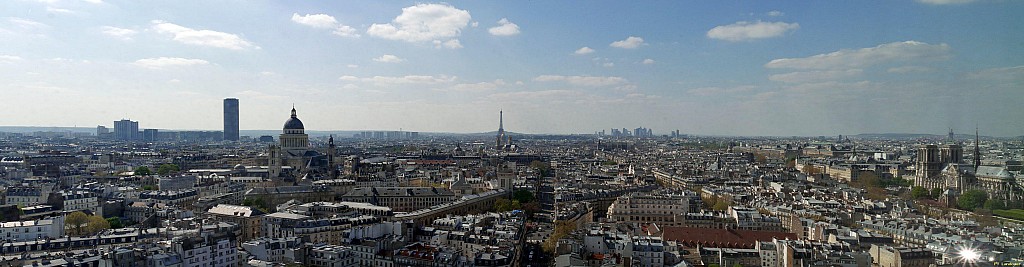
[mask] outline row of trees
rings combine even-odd
[[[1018,207],[1022,204],[1017,201],[1007,201],[1003,199],[995,198],[991,198],[986,191],[974,189],[965,191],[957,198],[956,207],[964,210],[973,211],[978,211],[981,209],[990,210],[988,211],[1006,209],[1010,207]],[[928,198],[937,200],[941,197],[942,191],[940,188],[934,188],[930,190],[920,186],[914,186],[910,193],[912,198],[917,199],[926,199]]]
[[[938,188],[934,188],[929,190],[921,186],[913,186],[910,192],[913,199],[921,199],[928,198],[938,200],[942,193],[942,189]]]
[[[90,216],[80,211],[70,213],[65,219],[65,229],[69,236],[87,236],[94,235],[103,230],[111,228],[111,223],[106,219],[97,215]],[[120,223],[119,218],[116,222]]]
[[[718,211],[724,211],[728,209],[733,202],[729,199],[718,197],[711,197],[709,198],[701,198],[706,207]]]
[[[179,172],[180,168],[175,164],[160,164],[157,168],[156,174],[163,175],[167,175]],[[139,166],[134,171],[135,175],[139,175],[144,176],[153,175],[154,173],[149,167],[145,166]]]
[[[557,247],[558,240],[568,235],[576,229],[576,224],[566,221],[558,221],[555,226],[555,228],[551,235],[543,242],[541,247],[545,252],[552,255]]]
[[[520,189],[513,192],[512,198],[510,199],[501,198],[495,201],[494,210],[498,212],[503,212],[515,210],[524,210],[527,214],[529,216],[536,212],[540,211],[540,204],[535,199],[534,194],[527,190]]]
[[[269,205],[263,198],[259,197],[248,197],[243,200],[243,201],[242,205],[251,207],[261,211],[265,213],[269,213],[270,209]]]

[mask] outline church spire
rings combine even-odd
[[[976,169],[981,166],[981,161],[980,157],[981,157],[979,144],[980,142],[980,137],[977,125],[976,128],[976,138],[974,146],[975,146],[974,151],[974,165],[975,169]]]

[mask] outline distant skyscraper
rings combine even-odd
[[[137,121],[133,121],[126,119],[122,119],[122,120],[114,122],[115,139],[120,140],[128,141],[132,141],[140,139],[139,129]]]
[[[159,132],[157,129],[144,129],[143,132],[142,136],[142,140],[148,142],[153,142],[158,140]]]
[[[234,98],[226,98],[223,102],[223,123],[224,127],[223,134],[223,140],[236,141],[239,139],[239,106],[238,99]]]
[[[99,136],[105,135],[109,133],[109,129],[107,127],[100,125],[98,126],[97,127],[97,131],[96,135]]]

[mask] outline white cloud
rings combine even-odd
[[[326,29],[333,29],[333,34],[345,37],[360,37],[356,29],[347,25],[341,24],[332,16],[324,14],[312,14],[300,15],[297,13],[293,13],[291,20],[296,23],[315,28]]]
[[[438,91],[457,92],[477,92],[494,90],[507,84],[502,79],[498,79],[492,82],[466,83],[462,83],[453,85],[449,88],[442,89],[438,89]]]
[[[907,41],[884,44],[874,47],[864,48],[852,50],[844,49],[825,54],[820,54],[803,58],[786,58],[772,60],[764,66],[768,68],[814,69],[861,68],[879,64],[896,62],[898,63],[927,60],[944,60],[951,57],[949,45],[943,44],[933,45],[915,41]]]
[[[434,44],[435,48],[445,48],[454,49],[463,48],[460,41],[457,39],[453,39],[443,42],[439,40],[435,40],[431,42]]]
[[[926,4],[937,5],[942,5],[961,4],[965,4],[977,1],[975,0],[917,0],[917,2]]]
[[[970,73],[967,76],[967,78],[972,79],[995,80],[1024,80],[1024,65],[1020,66],[1009,67],[999,68],[992,68]]]
[[[259,49],[259,47],[244,39],[234,34],[227,33],[210,30],[198,30],[159,20],[154,20],[152,23],[152,29],[159,33],[173,36],[172,40],[191,45],[205,46],[238,50],[253,48]]]
[[[595,50],[591,48],[585,46],[585,47],[580,48],[575,51],[574,54],[578,55],[582,55],[589,54],[595,52]]]
[[[12,63],[23,60],[22,59],[22,58],[18,56],[8,55],[0,55],[0,63]]]
[[[520,30],[518,25],[509,21],[507,18],[503,18],[498,21],[498,26],[487,29],[491,35],[500,36],[510,36],[519,34]]]
[[[47,12],[51,13],[70,14],[74,14],[77,12],[68,9],[58,8],[50,6],[47,6],[46,8]]]
[[[559,81],[566,82],[573,85],[588,86],[605,86],[623,84],[629,82],[625,78],[612,76],[572,76],[550,75],[542,75],[535,78],[534,81],[545,82]]]
[[[636,91],[638,87],[636,85],[632,84],[624,84],[626,85],[617,86],[613,88],[614,90],[626,92],[632,92]]]
[[[396,63],[404,61],[405,60],[394,55],[386,54],[376,58],[373,58],[373,61],[387,63]]]
[[[765,13],[769,16],[776,17],[783,16],[784,14],[783,12],[775,10]]]
[[[631,36],[623,40],[613,42],[609,45],[612,47],[628,49],[634,49],[644,44],[644,39],[640,37]]]
[[[332,31],[332,35],[333,34],[345,37],[360,37],[360,35],[356,32],[358,32],[355,28],[345,25],[340,25],[339,27]]]
[[[129,29],[110,26],[102,26],[101,29],[101,33],[108,36],[119,39],[124,40],[132,40],[133,36],[138,32],[135,30]]]
[[[316,28],[333,28],[337,27],[338,23],[336,19],[332,16],[324,14],[312,14],[300,15],[297,13],[293,13],[291,20],[296,23]]]
[[[93,4],[100,4],[105,3],[101,0],[84,0],[82,1],[87,2]]]
[[[23,30],[35,30],[40,29],[49,28],[49,25],[32,20],[28,19],[21,18],[15,17],[8,17],[8,21],[16,27]]]
[[[467,27],[471,19],[470,12],[445,4],[419,4],[417,5],[403,8],[401,14],[387,24],[373,24],[367,29],[367,33],[373,36],[386,39],[410,42],[421,42],[445,39],[451,39],[460,36],[462,30]]]
[[[359,66],[360,65],[352,64],[348,64],[347,67],[350,68],[358,68]]]
[[[651,59],[647,58],[649,59],[644,59],[642,62],[642,64],[654,64],[655,62],[655,60]]]
[[[781,74],[777,74],[769,76],[769,80],[787,83],[801,83],[825,81],[833,81],[858,76],[864,72],[860,69],[850,69],[848,70],[832,70],[816,71],[794,72]]]
[[[427,85],[436,84],[440,84],[453,82],[458,78],[454,76],[440,75],[436,76],[428,75],[417,75],[395,76],[386,76],[360,77],[347,75],[339,77],[339,80],[347,82],[361,82],[370,83],[377,86],[402,85],[405,84],[423,84]]]
[[[731,41],[742,41],[775,37],[781,36],[793,30],[799,29],[799,23],[771,22],[764,22],[760,21],[754,22],[740,21],[729,25],[717,26],[708,31],[706,35],[710,38]]]
[[[134,64],[138,66],[148,68],[155,69],[159,69],[169,67],[196,66],[197,65],[207,65],[210,63],[204,60],[198,59],[190,59],[174,57],[161,57],[157,58],[149,58],[136,60]]]
[[[900,66],[902,67],[897,67],[889,68],[886,72],[893,73],[908,73],[923,72],[927,72],[932,70],[932,68],[920,66]]]
[[[601,65],[604,67],[614,67],[614,63],[610,62],[606,62]]]
[[[442,75],[438,76],[422,75],[408,75],[406,76],[375,76],[368,78],[362,78],[361,80],[365,82],[370,82],[379,86],[403,84],[437,84],[453,82],[457,77]]]
[[[555,97],[578,96],[582,94],[576,91],[568,90],[544,90],[540,91],[524,91],[514,92],[498,93],[487,96],[492,99],[517,100],[549,99]]]
[[[745,86],[727,87],[706,87],[691,89],[687,91],[687,93],[695,95],[707,96],[728,93],[749,93],[753,91],[758,87],[751,85],[743,85]]]

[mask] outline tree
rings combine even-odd
[[[509,211],[522,209],[522,206],[520,202],[516,200],[512,200],[501,198],[496,200],[494,204],[494,210],[498,212],[505,212]]]
[[[523,210],[528,214],[526,215],[531,216],[534,214],[541,211],[541,207],[539,203],[537,202],[531,202],[529,203],[523,204]]]
[[[932,198],[937,200],[942,194],[942,189],[938,188],[933,188],[930,190],[930,194]]]
[[[767,158],[764,154],[760,153],[754,153],[755,162],[760,163],[762,164],[767,162]]]
[[[103,230],[110,229],[111,227],[110,223],[102,217],[97,215],[93,215],[88,218],[88,226],[86,227],[88,235],[94,235],[98,233]]]
[[[722,211],[726,210],[731,206],[725,201],[717,201],[712,208],[712,209]]]
[[[958,197],[957,202],[957,206],[961,209],[968,210],[972,211],[983,206],[988,197],[987,193],[983,191],[974,189],[976,190],[969,190],[964,193]]]
[[[77,236],[81,234],[89,221],[89,216],[84,213],[80,211],[76,211],[69,214],[65,219],[65,229],[70,231],[69,235]]]
[[[919,199],[924,198],[929,196],[928,190],[921,186],[914,186],[911,190],[911,194],[912,198],[917,199]]]
[[[998,210],[1006,209],[1006,204],[1004,203],[1006,202],[1001,199],[989,199],[984,202],[984,208],[991,211]]]
[[[811,164],[805,164],[802,170],[802,172],[806,174],[806,175],[813,176],[821,173],[821,172],[820,168],[816,167]]]
[[[540,177],[547,177],[551,175],[551,168],[550,164],[544,162],[538,161],[537,162],[536,160],[531,162],[530,167],[536,169],[537,169],[540,174]]]
[[[175,164],[161,164],[157,169],[157,173],[160,175],[166,175],[180,171],[180,168]]]
[[[560,221],[556,223],[555,228],[551,235],[544,241],[542,245],[542,249],[549,254],[554,253],[557,246],[558,240],[568,235],[576,229],[576,225],[573,223],[565,221]]]
[[[141,167],[137,167],[134,171],[134,174],[137,175],[145,176],[152,175],[152,171],[146,166],[139,166]]]
[[[110,218],[106,218],[110,228],[112,229],[116,229],[123,228],[125,224],[121,221],[120,217],[108,217]]]
[[[877,175],[872,172],[860,172],[857,178],[856,184],[860,187],[866,189],[873,187],[882,187],[882,182]]]
[[[263,199],[259,197],[254,197],[256,198],[249,197],[251,198],[246,198],[244,199],[242,204],[245,206],[249,206],[250,207],[255,208],[265,213],[269,213],[269,208],[267,204]]]
[[[158,189],[156,185],[144,185],[142,188],[142,190],[149,191],[156,190]]]
[[[527,203],[532,202],[534,198],[533,193],[528,190],[522,189],[513,192],[513,199],[518,201],[521,203]]]

